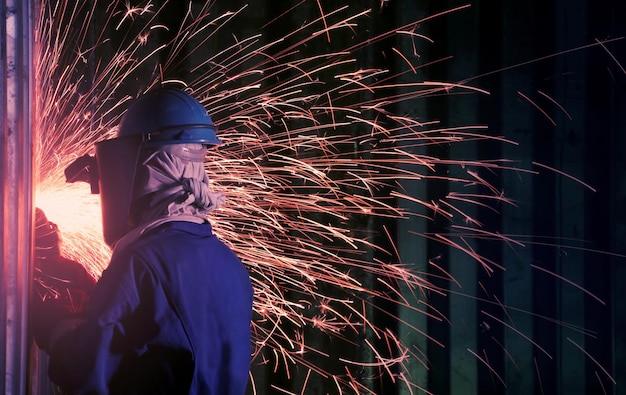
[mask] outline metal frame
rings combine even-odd
[[[32,135],[33,85],[33,3],[28,0],[4,0],[0,9],[0,110],[2,114],[2,133],[0,139],[0,171],[2,179],[0,213],[3,219],[0,240],[0,250],[3,270],[0,284],[0,312],[3,322],[0,328],[2,355],[0,361],[3,377],[0,381],[0,392],[7,394],[25,394],[29,392],[29,345],[27,325],[27,308],[32,269],[32,220],[33,140]]]

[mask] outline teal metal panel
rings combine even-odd
[[[533,157],[533,127],[534,117],[528,111],[520,111],[519,92],[532,84],[532,75],[527,68],[515,68],[500,74],[501,122],[502,135],[515,143],[503,145],[503,157],[513,160],[513,167],[520,170],[503,173],[503,190],[509,196],[515,199],[515,204],[503,204],[502,209],[502,233],[511,237],[519,237],[522,244],[510,243],[501,245],[503,262],[506,270],[503,277],[503,303],[506,308],[506,327],[504,331],[503,350],[505,354],[503,376],[506,383],[506,394],[522,395],[534,393],[537,378],[534,356],[535,347],[530,339],[534,338],[533,299],[533,278],[531,265],[533,253],[533,245],[530,239],[514,235],[532,235],[535,221],[531,204],[535,186],[533,175],[527,172],[529,158]],[[535,37],[531,29],[527,34],[510,36],[500,44],[502,65],[511,65],[532,57],[532,43]],[[502,22],[506,31],[519,31],[534,14],[534,10],[524,4],[516,3],[504,8]]]
[[[450,356],[450,394],[479,394],[479,362],[474,353],[481,355],[478,335],[480,331],[478,308],[478,303],[475,297],[479,292],[479,273],[482,269],[468,253],[454,247],[449,247],[447,254],[449,261],[449,274],[455,280],[449,282],[450,293],[448,297],[449,308],[450,334],[448,349]],[[480,7],[474,7],[465,12],[446,18],[447,37],[456,37],[452,40],[446,40],[445,47],[454,60],[447,62],[448,80],[462,83],[467,78],[479,72],[479,59],[474,56],[476,48],[480,46]],[[447,117],[443,124],[453,128],[480,125],[479,95],[463,95],[448,98]],[[451,144],[449,155],[452,160],[478,157],[478,142],[470,141],[460,144]],[[450,201],[464,214],[455,213],[454,224],[471,225],[465,216],[476,220],[479,216],[479,209],[475,204]],[[468,171],[475,171],[481,173],[482,169],[453,165],[448,172],[451,178],[469,178]],[[465,185],[461,187],[452,188],[450,192],[471,195],[481,193],[478,186]],[[468,237],[466,248],[478,251],[478,242]],[[458,34],[461,28],[464,34]],[[473,86],[470,81],[468,85]]]
[[[545,117],[554,127],[553,166],[581,180],[585,178],[585,122],[589,116],[587,112],[585,71],[586,67],[585,53],[580,52],[555,58],[551,93],[566,112],[544,100],[549,118]],[[583,307],[587,296],[574,285],[584,286],[584,267],[587,263],[583,252],[564,248],[555,255],[557,275],[567,278],[568,282],[559,281],[556,295],[558,306],[558,319],[568,324],[585,328],[585,311]],[[575,244],[582,244],[585,237],[585,188],[571,179],[564,177],[557,177],[555,188],[554,217],[556,233],[564,239],[575,240]],[[583,332],[573,330],[568,326],[563,325],[558,328],[558,356],[559,392],[565,394],[585,394],[587,390],[585,370],[585,356],[576,345],[585,348],[587,338]],[[584,26],[586,21],[586,4],[581,4],[576,7],[568,7],[566,2],[555,1],[556,10],[554,21],[554,30],[555,48],[571,48],[585,41],[585,31],[578,26]]]

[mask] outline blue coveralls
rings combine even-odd
[[[110,263],[95,287],[88,307],[86,321],[60,339],[50,353],[49,376],[60,387],[71,393],[116,394],[131,393],[135,394],[176,393],[188,390],[189,394],[214,395],[243,395],[247,385],[251,351],[250,327],[252,311],[253,292],[248,272],[232,251],[212,233],[211,225],[179,221],[164,224],[151,231],[125,250],[114,252]]]

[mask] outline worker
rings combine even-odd
[[[52,317],[46,316],[47,330],[36,324],[35,340],[50,356],[48,373],[52,381],[68,393],[89,394],[168,394],[243,395],[247,386],[251,353],[250,327],[252,316],[253,289],[247,270],[231,249],[214,233],[206,215],[226,203],[223,193],[211,191],[205,167],[206,150],[220,144],[213,122],[200,102],[184,91],[170,88],[157,88],[138,97],[130,106],[120,122],[116,137],[96,144],[95,157],[87,170],[99,181],[91,187],[101,194],[104,239],[113,249],[111,260],[92,292],[84,314],[75,316],[64,310]]]

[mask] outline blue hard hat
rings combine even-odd
[[[208,145],[218,145],[222,142],[216,137],[216,128],[203,105],[190,95],[180,90],[172,88],[158,88],[147,92],[133,101],[120,122],[117,137],[119,138],[141,134],[143,137],[142,146],[147,147],[187,143],[198,143]]]

